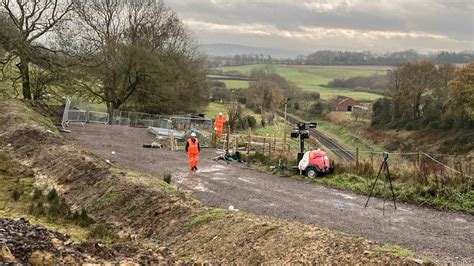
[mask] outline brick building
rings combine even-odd
[[[339,95],[334,97],[331,100],[331,104],[333,108],[334,111],[338,111],[351,112],[353,111],[353,107],[355,106],[359,106],[360,104],[359,102],[349,97]]]

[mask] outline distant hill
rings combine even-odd
[[[268,48],[247,46],[235,44],[215,43],[209,44],[202,44],[202,46],[207,53],[212,56],[229,56],[247,54],[258,54],[269,55],[274,58],[295,58],[298,54],[303,54],[296,51],[281,49]]]

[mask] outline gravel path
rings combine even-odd
[[[142,144],[152,142],[151,136],[143,129],[116,126],[88,125],[84,127],[72,126],[72,133],[66,136],[91,149],[101,156],[114,162],[119,166],[135,171],[145,172],[158,176],[168,172],[173,174],[173,181],[208,206],[226,208],[232,205],[236,208],[253,214],[272,216],[290,220],[296,220],[339,230],[345,233],[361,236],[382,243],[398,244],[413,250],[420,254],[446,262],[474,264],[474,216],[450,211],[439,211],[407,204],[397,204],[397,211],[387,200],[385,208],[385,215],[382,215],[383,200],[373,198],[369,203],[369,208],[363,209],[367,197],[298,180],[257,172],[237,163],[214,162],[210,159],[218,154],[213,150],[204,150],[201,155],[201,165],[197,174],[190,177],[187,168],[187,161],[184,151],[173,152],[166,150],[141,148]]]

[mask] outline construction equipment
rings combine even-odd
[[[297,155],[298,168],[301,174],[305,174],[307,176],[311,178],[315,178],[319,176],[324,174],[331,173],[334,169],[328,157],[326,152],[320,150],[310,151],[305,152],[304,140],[309,138],[310,134],[308,128],[316,128],[317,123],[312,123],[298,122],[295,127],[291,132],[291,137],[299,139],[300,146],[300,150]]]
[[[310,178],[315,178],[319,176],[333,172],[334,168],[331,163],[327,154],[327,153],[319,149],[315,150],[306,152],[303,157],[298,164],[298,169],[303,173]]]

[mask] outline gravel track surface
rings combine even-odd
[[[371,197],[368,209],[363,209],[367,196],[360,195],[294,179],[280,177],[254,171],[241,164],[211,161],[219,153],[205,148],[201,154],[199,172],[192,177],[188,171],[186,152],[142,148],[142,144],[153,141],[152,135],[142,129],[119,126],[88,125],[84,127],[73,125],[72,130],[66,137],[90,149],[119,166],[134,171],[143,172],[162,177],[164,173],[172,173],[174,183],[207,205],[214,207],[227,208],[231,205],[238,209],[259,215],[273,216],[289,220],[295,220],[339,230],[345,233],[361,236],[377,242],[401,245],[423,255],[445,262],[474,264],[474,215],[448,211],[440,211],[414,205],[399,203],[395,211],[389,200],[385,202],[385,215],[382,214],[383,200]]]

